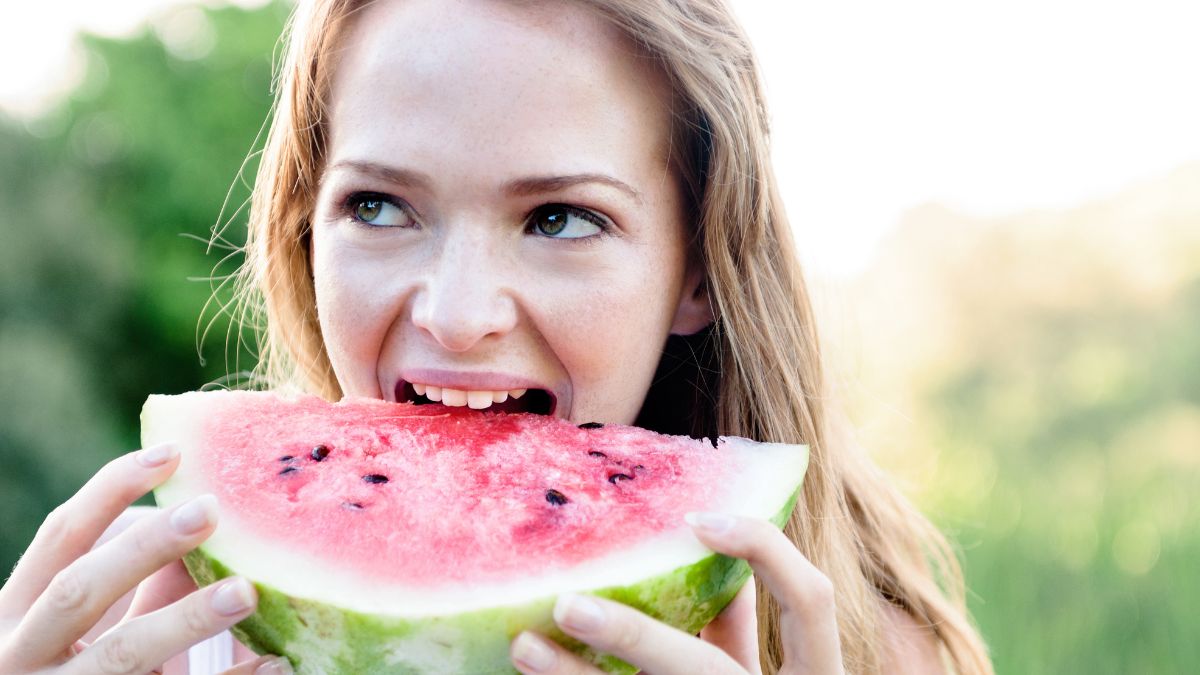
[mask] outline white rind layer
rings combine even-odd
[[[529,602],[533,598],[605,587],[627,586],[695,563],[713,553],[699,543],[682,519],[678,529],[561,571],[500,583],[462,584],[432,592],[427,588],[367,581],[305,553],[290,553],[280,541],[251,541],[243,535],[250,529],[238,522],[237,514],[221,511],[216,532],[201,546],[204,553],[239,574],[255,580],[269,580],[273,587],[284,594],[379,617],[414,618],[449,615]],[[773,518],[794,493],[807,465],[807,450],[803,446],[759,443],[737,438],[720,439],[742,459],[743,472],[732,477],[708,510],[762,519]],[[178,396],[151,396],[143,411],[143,445],[148,446],[168,440],[179,443],[182,464],[173,478],[156,490],[156,501],[165,508],[212,490],[204,481],[198,454],[203,436],[201,428],[212,394],[191,393]]]

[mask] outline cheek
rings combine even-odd
[[[313,265],[318,317],[326,350],[338,380],[346,395],[379,396],[377,380],[375,376],[376,363],[390,323],[392,296],[384,285],[389,282],[380,265],[334,239],[314,232]]]
[[[545,305],[543,336],[571,379],[576,396],[574,407],[578,414],[616,421],[632,422],[649,387],[670,328],[682,282],[682,263],[676,263],[671,257],[643,256],[640,249],[635,255],[625,255],[603,269],[577,277],[571,283],[560,283],[559,292],[544,296]]]

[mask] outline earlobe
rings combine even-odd
[[[676,335],[692,335],[699,332],[715,322],[715,314],[711,305],[707,285],[707,281],[701,269],[697,267],[688,273],[687,281],[684,285],[670,332]]]

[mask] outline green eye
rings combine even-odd
[[[404,202],[373,193],[356,193],[347,200],[346,213],[358,222],[375,227],[393,227],[410,228],[416,225],[411,211]]]
[[[383,202],[379,200],[366,200],[358,203],[355,210],[355,215],[361,220],[368,222],[372,221],[379,216],[383,208]]]
[[[540,233],[550,236],[558,236],[566,227],[569,215],[563,211],[552,212],[548,211],[536,222],[536,227]]]
[[[531,214],[528,227],[530,231],[546,237],[564,239],[579,239],[591,237],[605,232],[608,228],[607,222],[603,217],[588,210],[562,204],[553,204],[540,207]]]

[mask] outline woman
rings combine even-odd
[[[749,587],[698,637],[685,635],[615,603],[562,597],[555,614],[564,631],[653,673],[767,671],[804,673],[991,672],[984,648],[961,607],[961,576],[944,540],[854,447],[837,436],[825,400],[817,333],[768,156],[765,106],[750,46],[721,0],[579,0],[567,3],[502,0],[312,0],[296,8],[277,104],[253,199],[244,292],[248,309],[266,313],[261,372],[273,386],[311,390],[332,399],[345,394],[483,407],[525,389],[524,409],[584,421],[635,423],[663,431],[809,443],[812,457],[801,500],[783,535],[763,523],[711,515],[694,522],[697,537],[716,550],[750,560],[760,584],[756,595]],[[169,447],[116,460],[48,520],[0,597],[0,616],[9,616],[0,661],[4,673],[61,667],[65,673],[122,659],[130,671],[143,669],[246,616],[253,593],[237,581],[195,592],[147,621],[132,620],[89,648],[71,644],[115,597],[207,536],[213,526],[211,502],[145,519],[83,556],[123,506],[171,472],[175,461]],[[514,666],[526,673],[577,673],[591,668],[537,635],[522,634],[512,644]],[[109,560],[139,549],[138,562],[117,571]],[[134,615],[166,602],[136,599]],[[270,665],[262,658],[238,666],[239,673]],[[144,583],[142,597],[162,587]]]

